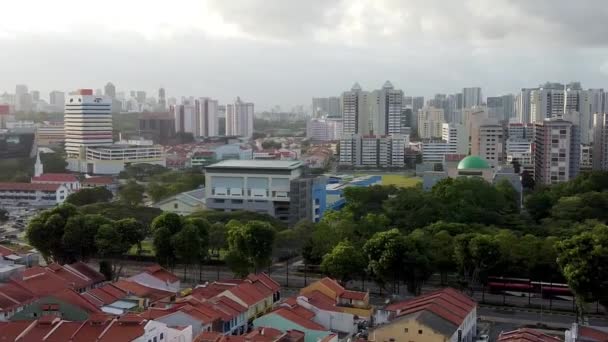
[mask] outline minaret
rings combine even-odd
[[[38,177],[43,174],[43,164],[41,163],[40,156],[40,151],[37,151],[37,159],[36,159],[34,176],[37,177]]]

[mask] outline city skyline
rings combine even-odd
[[[64,8],[78,7],[80,11],[97,11],[97,5],[65,1],[65,6],[57,6],[41,1],[23,1],[7,4],[7,11],[13,13],[0,27],[0,43],[5,51],[0,58],[1,90],[12,90],[15,84],[25,84],[44,93],[57,89],[102,88],[110,80],[120,89],[144,89],[151,95],[162,85],[169,95],[198,95],[216,98],[222,103],[232,101],[236,95],[249,99],[265,110],[277,105],[286,108],[309,103],[309,97],[329,96],[357,81],[365,88],[376,88],[388,79],[407,95],[431,96],[435,93],[451,93],[463,87],[481,87],[486,95],[512,93],[525,85],[533,86],[545,80],[554,80],[566,83],[576,79],[594,89],[607,86],[606,28],[601,25],[606,10],[600,1],[588,2],[588,6],[574,6],[564,1],[540,1],[536,2],[494,1],[490,3],[467,1],[459,5],[438,1],[378,1],[293,3],[252,1],[241,3],[228,3],[217,1],[178,1],[169,9],[160,2],[110,1],[103,4],[112,15],[108,21],[73,15]],[[190,8],[175,15],[166,15],[179,8]],[[282,90],[279,97],[275,90],[278,84]],[[44,63],[40,59],[40,51],[44,51]]]

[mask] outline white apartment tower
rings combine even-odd
[[[110,98],[106,97],[94,96],[92,89],[81,89],[67,96],[65,103],[64,130],[65,128],[65,148],[68,159],[76,159],[85,158],[86,148],[91,147],[111,145],[113,143],[111,107],[112,102]]]
[[[427,139],[440,138],[442,135],[442,126],[445,122],[444,115],[444,110],[440,108],[428,107],[424,107],[418,111],[418,135],[420,139]]]
[[[207,137],[214,136],[218,136],[218,101],[208,98],[200,98],[195,101],[195,110],[196,130],[197,136],[202,136]]]
[[[197,122],[195,114],[195,106],[187,101],[186,100],[184,104],[171,106],[170,111],[172,111],[175,119],[175,128],[176,132],[190,133],[197,137]]]
[[[358,83],[355,83],[349,92],[348,90],[342,94],[342,107],[343,129],[343,135],[356,134],[371,134],[369,120],[369,107],[368,102],[369,92],[362,91],[362,89]]]
[[[369,121],[370,125],[369,130],[375,134],[379,135],[396,134],[402,134],[404,126],[403,111],[403,91],[394,89],[390,81],[386,81],[381,90],[376,90],[371,94],[370,113]]]
[[[506,137],[505,130],[502,125],[495,120],[485,119],[477,125],[475,125],[471,132],[471,155],[477,155],[483,158],[494,167],[504,164],[506,160],[506,148],[505,143]]]
[[[557,118],[554,118],[535,123],[535,154],[534,158],[535,166],[535,176],[536,184],[540,184],[547,185],[567,181],[577,176],[579,171],[580,161],[580,136],[578,131],[578,127],[571,122]]]
[[[254,108],[254,104],[243,102],[238,96],[235,102],[226,106],[226,136],[240,136],[248,138],[252,136],[253,132]]]

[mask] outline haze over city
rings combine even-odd
[[[54,2],[25,0],[3,3],[3,12],[8,13],[0,23],[0,41],[3,47],[0,56],[0,91],[12,91],[15,84],[26,84],[45,93],[55,89],[66,90],[85,87],[100,88],[110,80],[120,89],[143,89],[153,94],[160,85],[166,88],[169,96],[206,94],[226,103],[238,94],[255,102],[260,110],[279,105],[286,108],[309,103],[311,96],[337,95],[357,81],[366,89],[376,89],[388,78],[408,95],[430,96],[435,93],[451,93],[467,86],[481,86],[487,95],[515,92],[522,87],[533,87],[547,80],[566,82],[576,80],[591,88],[603,87],[608,73],[608,27],[603,23],[608,11],[603,1],[585,1],[585,7],[570,1],[390,1],[283,1],[279,0],[219,1],[105,1],[101,3],[64,0]]]

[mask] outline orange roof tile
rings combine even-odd
[[[367,294],[366,292],[356,291],[346,290],[340,295],[340,299],[341,298],[356,300],[365,300],[366,296],[367,298]]]
[[[124,280],[120,280],[116,282],[115,281],[114,286],[128,293],[131,293],[139,297],[144,298],[148,298],[152,302],[156,302],[171,296],[175,295],[174,293],[144,286],[135,282]]]
[[[561,341],[561,339],[530,328],[522,328],[516,330],[507,332],[503,332],[499,335],[498,342],[556,342]]]
[[[336,281],[328,277],[322,278],[324,279],[319,280],[319,282],[330,289],[334,292],[335,292],[337,296],[339,296],[346,290]]]
[[[326,329],[321,325],[310,320],[305,319],[287,308],[279,308],[269,314],[274,314],[282,317],[304,328],[312,330],[325,331]]]
[[[147,267],[145,270],[145,272],[161,280],[166,282],[173,283],[180,281],[180,280],[177,276],[163,268],[159,265],[157,264]]]

